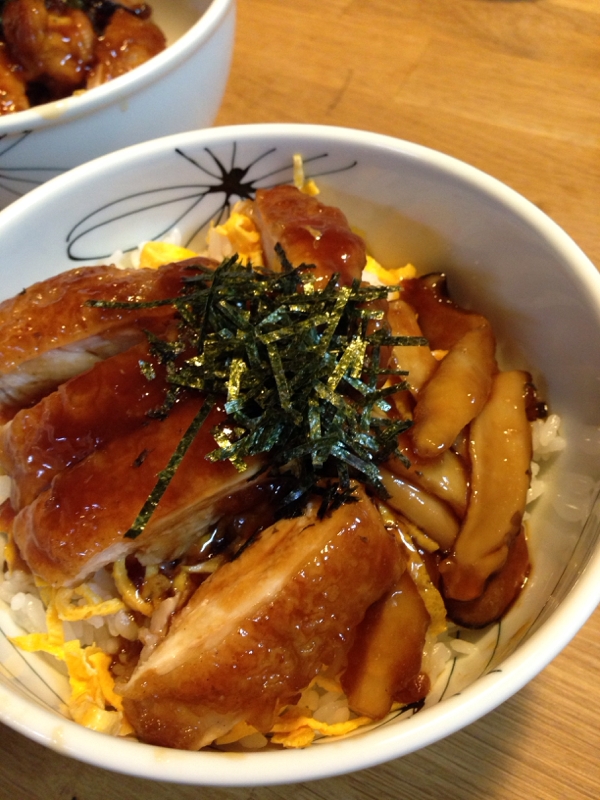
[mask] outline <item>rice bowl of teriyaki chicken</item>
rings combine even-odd
[[[598,552],[595,495],[600,469],[598,454],[588,445],[600,422],[589,378],[600,367],[598,278],[591,263],[553,222],[505,186],[462,163],[412,144],[358,131],[294,125],[229,127],[166,138],[99,159],[39,188],[0,215],[0,247],[5,296],[0,308],[2,521],[1,712],[4,723],[75,758],[146,777],[192,783],[253,785],[304,780],[367,767],[426,745],[482,716],[524,685],[566,644],[598,603]],[[558,336],[551,321],[558,307],[571,322]],[[566,338],[572,337],[572,363],[556,366]]]
[[[130,0],[0,0],[0,209],[45,181],[91,159],[141,141],[211,125],[220,105],[229,73],[235,26],[235,4],[233,0],[156,0],[146,3]]]

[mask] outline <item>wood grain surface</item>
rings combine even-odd
[[[238,0],[238,30],[231,76],[217,125],[277,121],[310,122],[368,129],[421,143],[465,160],[504,181],[544,210],[575,239],[596,265],[600,265],[600,0],[267,0]],[[494,712],[460,732],[421,751],[376,768],[341,777],[296,785],[251,789],[223,789],[161,784],[106,772],[57,755],[0,725],[0,800],[190,800],[197,797],[224,800],[460,800],[599,800],[600,788],[600,609],[571,643],[536,679]]]

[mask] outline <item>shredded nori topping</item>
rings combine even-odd
[[[381,348],[398,345],[425,345],[428,341],[420,337],[392,336],[385,327],[372,324],[384,315],[373,303],[399,287],[380,287],[355,283],[342,287],[336,274],[323,284],[315,281],[311,264],[293,268],[279,249],[282,271],[277,273],[241,264],[236,256],[225,260],[214,270],[194,265],[180,295],[167,301],[132,303],[93,301],[92,305],[117,308],[148,307],[171,304],[179,316],[178,336],[172,341],[149,336],[152,353],[165,366],[169,388],[163,406],[154,412],[158,417],[168,414],[182,390],[202,392],[206,401],[180,443],[127,536],[135,539],[146,525],[190,445],[217,400],[223,400],[228,419],[212,431],[217,447],[206,457],[213,461],[228,460],[243,472],[249,457],[265,457],[263,471],[270,475],[291,474],[295,477],[294,488],[284,499],[278,516],[293,516],[301,513],[310,496],[321,495],[321,517],[343,503],[355,501],[350,482],[357,479],[382,498],[387,496],[377,467],[393,454],[406,461],[398,447],[397,438],[412,422],[391,414],[390,395],[407,388],[402,371],[379,366]],[[139,365],[147,379],[155,378],[151,365]]]

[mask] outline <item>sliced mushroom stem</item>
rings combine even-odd
[[[385,596],[370,607],[357,631],[355,642],[349,654],[348,666],[342,677],[342,686],[347,694],[350,708],[357,713],[375,719],[381,719],[390,711],[393,701],[419,676],[427,631],[430,621],[429,613],[409,572],[405,571],[397,583]]]
[[[410,437],[405,434],[399,437],[399,448],[407,457],[410,462],[410,467],[397,457],[392,457],[387,463],[391,471],[398,476],[416,484],[425,490],[448,503],[461,520],[464,516],[467,504],[468,479],[465,461],[455,452],[449,449],[444,451],[434,459],[420,459],[415,455],[410,443]]]
[[[466,515],[451,556],[439,565],[446,596],[459,600],[472,600],[483,592],[487,579],[501,568],[506,560],[510,543],[520,530],[530,481],[530,463],[532,454],[531,431],[526,411],[527,386],[531,377],[521,370],[498,373],[493,381],[492,392],[485,408],[470,427],[470,451],[472,466],[471,493]]]
[[[487,325],[487,319],[482,315],[463,308],[455,303],[449,296],[445,274],[439,273],[431,273],[424,276],[403,281],[402,297],[416,312],[423,335],[428,339],[430,348],[437,350],[450,350],[464,335],[467,331]]]
[[[388,504],[417,525],[444,550],[451,549],[458,533],[459,527],[459,521],[449,506],[443,501],[413,483],[398,476],[385,469],[380,469],[383,484],[389,495]]]
[[[463,601],[446,598],[445,601],[449,617],[458,624],[470,628],[481,628],[489,625],[501,619],[519,595],[527,579],[530,568],[530,562],[525,532],[522,528],[510,545],[507,559],[503,567],[488,580],[482,594],[478,597],[472,600]]]
[[[392,356],[392,362],[396,368],[407,372],[406,380],[409,385],[411,394],[416,397],[422,388],[429,380],[438,367],[438,362],[427,345],[410,346],[402,346],[398,345],[393,347]],[[423,336],[417,320],[417,316],[414,310],[403,300],[394,300],[389,303],[388,314],[388,320],[393,336]]]
[[[491,389],[492,377],[497,368],[495,358],[495,340],[490,326],[486,324],[481,327],[469,330],[450,350],[431,379],[422,390],[414,410],[414,424],[411,430],[411,436],[416,454],[424,458],[432,458],[450,447],[462,429],[477,416],[487,401]]]

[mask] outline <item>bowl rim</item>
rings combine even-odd
[[[0,117],[0,136],[33,131],[63,123],[100,110],[108,105],[123,102],[134,92],[142,90],[173,70],[189,58],[209,39],[235,5],[236,0],[211,0],[210,4],[192,26],[175,41],[158,54],[133,70],[118,77],[91,90]]]
[[[116,748],[111,738],[62,718],[0,685],[0,720],[27,737],[65,755],[93,765],[136,776],[184,784],[223,786],[255,786],[303,782],[368,768],[412,752],[448,736],[492,711],[543,670],[577,633],[600,603],[600,547],[596,547],[562,603],[550,613],[544,623],[503,662],[503,670],[476,680],[458,696],[448,698],[394,727],[384,726],[368,732],[369,748],[357,746],[352,737],[329,744],[315,745],[304,750],[248,753],[182,752],[124,740]],[[589,291],[600,321],[600,273],[569,235],[530,201],[494,177],[447,154],[411,142],[358,129],[295,123],[265,123],[222,127],[184,133],[149,141],[103,156],[48,181],[0,212],[0,233],[57,193],[69,192],[71,187],[84,183],[90,173],[116,169],[121,164],[155,158],[174,145],[236,141],[257,141],[264,137],[278,137],[283,141],[301,139],[343,143],[392,151],[403,157],[422,161],[494,198],[532,226],[538,234],[569,263],[578,279]],[[598,524],[600,503],[598,499],[590,523]],[[37,721],[35,731],[29,726],[34,717]],[[455,713],[458,706],[462,710],[459,719]]]

